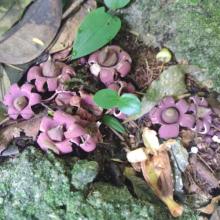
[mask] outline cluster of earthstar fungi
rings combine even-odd
[[[72,152],[74,145],[80,147],[85,151],[89,152],[94,150],[97,144],[101,139],[97,121],[103,114],[103,109],[96,105],[93,99],[93,95],[80,88],[76,91],[71,91],[65,87],[65,83],[75,77],[76,73],[71,66],[59,61],[59,60],[67,57],[67,53],[55,54],[46,61],[29,69],[27,73],[27,81],[20,87],[16,84],[12,85],[4,99],[4,103],[8,108],[8,114],[10,118],[15,120],[18,118],[29,119],[35,115],[35,106],[47,102],[55,104],[55,109],[51,116],[45,116],[42,120],[40,128],[40,134],[38,137],[37,142],[43,150],[51,149],[58,154],[63,154]],[[156,106],[150,111],[149,116],[152,123],[159,125],[158,133],[160,138],[165,140],[178,137],[182,128],[189,129],[203,135],[208,142],[219,141],[220,137],[220,133],[216,128],[220,123],[213,111],[208,105],[207,99],[195,96],[187,99],[182,99],[175,101],[173,97],[166,97]],[[117,91],[119,94],[124,92],[135,93],[135,88],[130,82],[126,82],[124,79],[130,71],[132,61],[130,55],[119,47],[120,46],[107,46],[102,49],[97,51],[89,56],[88,60],[85,58],[81,58],[80,63],[89,65],[89,69],[91,74],[108,88]],[[116,107],[108,110],[105,114],[110,114],[121,120],[127,119],[127,115],[121,112]],[[73,107],[77,109],[74,114],[65,112],[65,107]],[[52,93],[51,98],[42,100],[43,94]],[[96,126],[91,126],[92,122]]]
[[[45,106],[44,103],[53,104],[53,110],[55,105],[55,110],[48,116],[43,117],[39,128],[40,133],[37,140],[38,145],[44,150],[51,150],[58,154],[63,154],[72,152],[75,145],[87,152],[93,151],[96,147],[96,144],[102,139],[99,130],[99,125],[98,120],[103,113],[103,109],[96,105],[93,99],[93,95],[80,88],[76,91],[67,90],[64,84],[77,75],[71,66],[59,61],[58,57],[62,59],[69,54],[63,56],[59,54],[55,54],[46,61],[38,65],[32,66],[27,73],[27,80],[20,88],[17,84],[13,84],[4,98],[4,103],[8,109],[8,114],[10,118],[15,120],[21,118],[28,120],[36,114],[35,107],[42,105]],[[96,52],[87,59],[90,66],[90,72],[96,77],[107,87],[117,91],[121,90],[132,92],[135,90],[133,85],[122,80],[129,72],[131,68],[131,57],[118,46],[108,46],[103,49]],[[115,109],[112,109],[107,112],[113,115],[123,120],[126,116]],[[73,114],[64,111],[69,107],[77,109]],[[47,93],[52,93],[51,98],[43,99]],[[83,58],[83,65],[85,62],[85,58]]]
[[[209,107],[207,100],[203,97],[193,96],[188,98],[188,101],[184,99],[180,99],[177,103],[172,97],[168,97],[164,98],[161,102],[150,111],[149,116],[153,124],[158,124],[160,127],[158,131],[160,138],[166,139],[175,138],[179,136],[180,128],[186,128],[191,130],[199,135],[204,136],[206,141],[210,142],[220,142],[220,133],[218,129],[219,127],[219,119],[211,107]]]

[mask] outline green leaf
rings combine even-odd
[[[136,96],[132,94],[127,93],[123,94],[120,98],[118,105],[119,110],[125,114],[130,115],[136,114],[140,112],[141,108],[141,103],[137,96]]]
[[[73,47],[72,59],[76,59],[83,56],[87,55],[99,49],[105,45],[113,39],[121,28],[121,20],[117,17],[106,13],[104,7],[102,7],[93,11],[86,16],[84,20],[80,26],[78,30],[77,36],[75,41]]]
[[[130,0],[104,0],[105,5],[109,8],[114,10],[115,9],[123,8],[124,7],[128,4],[129,4]]]
[[[118,103],[120,98],[117,92],[113,90],[109,89],[103,89],[101,90],[100,90],[95,94],[94,99],[95,103],[99,106],[105,109],[108,109],[113,108],[118,106]]]
[[[102,119],[103,124],[104,124],[113,129],[121,133],[125,133],[125,129],[122,125],[119,120],[118,120],[114,117],[107,115],[105,115]]]

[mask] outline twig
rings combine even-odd
[[[197,155],[199,158],[205,165],[213,174],[215,173],[212,169],[206,162],[198,153]]]
[[[11,64],[6,64],[6,63],[4,64],[14,69],[18,70],[22,72],[25,71],[23,69],[18,67]]]
[[[188,93],[181,95],[177,96],[177,99],[181,99],[190,97],[192,95],[189,93]]]
[[[9,121],[11,119],[8,117],[4,119],[0,122],[0,126],[1,126],[5,123]]]
[[[54,110],[45,104],[44,103],[40,103],[41,105],[49,111],[52,112],[54,112]]]
[[[126,141],[125,140],[122,136],[123,135],[121,135],[116,131],[114,129],[110,128],[115,135],[122,141]]]
[[[75,10],[85,1],[83,0],[77,0],[73,2],[70,6],[64,13],[62,17],[62,19],[65,19]]]

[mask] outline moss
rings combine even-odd
[[[93,180],[97,169],[97,163],[85,160],[79,161],[74,165],[72,170],[64,171],[69,165],[69,161],[67,167],[64,161],[59,159],[52,154],[45,154],[32,147],[26,150],[17,158],[11,159],[6,162],[1,163],[0,170],[0,220],[6,219],[9,220],[35,220],[39,219],[56,220],[77,220],[81,219],[86,220],[110,220],[115,219],[119,220],[134,219],[157,220],[172,219],[168,213],[165,207],[158,207],[143,201],[138,200],[132,197],[126,187],[120,188],[112,186],[106,183],[93,183],[89,191],[74,191],[71,182],[71,174],[80,176],[76,171],[82,173],[85,178],[87,169],[89,178],[84,182],[79,178],[82,185],[86,185]],[[186,212],[188,218],[180,218],[189,220],[196,216],[191,212]]]
[[[97,162],[93,161],[92,161],[80,160],[82,161],[77,161],[72,170],[72,181],[71,181],[75,188],[81,190],[85,188],[85,186],[92,182],[94,180],[98,173],[98,166]]]

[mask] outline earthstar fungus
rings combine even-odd
[[[23,84],[20,88],[16,83],[12,85],[7,93],[4,98],[4,103],[8,108],[8,113],[9,117],[13,119],[17,119],[20,115],[23,119],[30,119],[35,114],[32,109],[32,106],[39,104],[41,101],[41,96],[38,94],[32,91],[35,87],[31,85],[26,83],[27,84]]]
[[[207,134],[209,131],[211,126],[212,120],[212,115],[211,117],[212,112],[211,108],[208,107],[208,103],[206,99],[204,97],[192,96],[194,97],[190,97],[190,101],[192,102],[190,106],[189,111],[193,112],[193,113],[196,117],[196,122],[194,128],[193,126],[193,130],[199,133],[203,134]]]
[[[131,68],[131,62],[132,62],[131,58],[128,53],[124,51],[118,46],[111,45],[113,46],[108,46],[90,55],[88,62],[90,66],[90,70],[93,75],[100,78],[100,81],[106,85],[107,86],[116,81],[119,77],[123,78],[130,72]]]
[[[44,150],[48,150],[49,149],[53,150],[57,154],[64,154],[72,152],[73,148],[73,144],[82,148],[84,151],[88,152],[92,151],[96,148],[97,138],[92,137],[85,129],[87,122],[82,120],[77,116],[73,116],[64,112],[60,111],[55,111],[53,117],[53,118],[47,116],[43,118],[40,127],[41,132],[37,140],[38,145]]]
[[[38,66],[34,66],[30,68],[27,74],[27,80],[29,83],[34,82],[34,86],[35,85],[38,92],[46,92],[46,87],[50,93],[56,91],[62,83],[63,84],[66,81],[71,79],[72,76],[75,76],[75,72],[72,67],[60,62],[57,62],[53,61],[49,56],[49,58],[46,62],[42,63]]]
[[[189,109],[189,105],[184,99],[180,99],[177,103],[172,97],[166,97],[155,107],[151,110],[150,114],[150,118],[153,124],[159,124],[160,126],[159,131],[159,135],[160,137],[165,139],[174,138],[178,136],[179,134],[180,127],[185,127],[191,129],[192,129],[195,123],[196,119],[193,115],[187,113]]]

